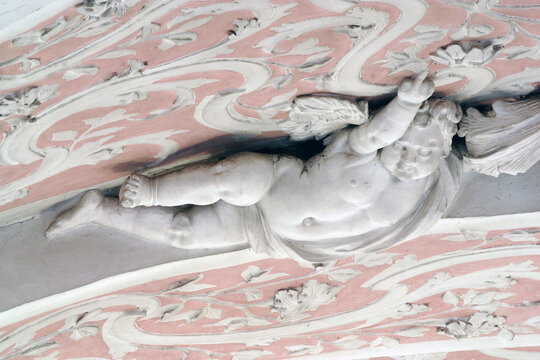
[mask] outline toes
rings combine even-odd
[[[128,189],[127,189],[123,191],[122,196],[124,198],[132,200],[133,198],[134,200],[137,195],[137,193]]]
[[[125,208],[131,208],[135,207],[133,201],[129,199],[125,198],[122,198],[120,202],[121,206]]]
[[[135,192],[137,191],[139,187],[138,184],[126,183],[126,186],[125,184],[124,189],[130,191]]]
[[[134,174],[133,174],[129,176],[127,180],[127,184],[131,184],[138,185],[140,184],[140,177],[138,175]]]

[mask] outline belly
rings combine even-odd
[[[354,236],[362,234],[376,229],[378,225],[372,224],[364,209],[357,209],[356,213],[341,213],[342,217],[338,219],[328,220],[311,216],[307,216],[296,214],[286,219],[283,217],[271,215],[267,217],[263,209],[267,223],[272,231],[276,234],[284,238],[300,241],[313,241]],[[337,214],[333,214],[334,219]]]
[[[388,174],[372,164],[368,166],[359,165],[355,166],[349,162],[316,163],[307,168],[289,169],[281,172],[281,176],[277,178],[269,193],[258,205],[272,231],[287,238],[298,240],[315,240],[357,235],[375,229],[366,213],[388,183]]]

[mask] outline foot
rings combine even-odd
[[[125,181],[120,190],[119,196],[121,205],[126,208],[131,208],[139,206],[154,206],[153,191],[153,184],[150,178],[139,174],[131,174]]]
[[[84,194],[76,205],[72,208],[64,212],[56,218],[46,231],[46,237],[51,238],[56,236],[61,233],[71,230],[79,226],[91,223],[93,222],[96,215],[96,210],[102,205],[104,198],[100,191],[96,190],[90,190]]]

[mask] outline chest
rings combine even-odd
[[[323,193],[331,193],[336,200],[342,202],[352,203],[362,207],[372,204],[389,185],[392,180],[391,174],[381,165],[376,156],[364,157],[345,154],[340,154],[326,159],[312,172],[314,186],[327,189]]]

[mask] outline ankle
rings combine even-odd
[[[149,198],[148,200],[149,206],[158,206],[159,204],[158,183],[159,181],[157,177],[153,178],[150,178],[148,184],[149,188],[148,195],[149,193]]]

